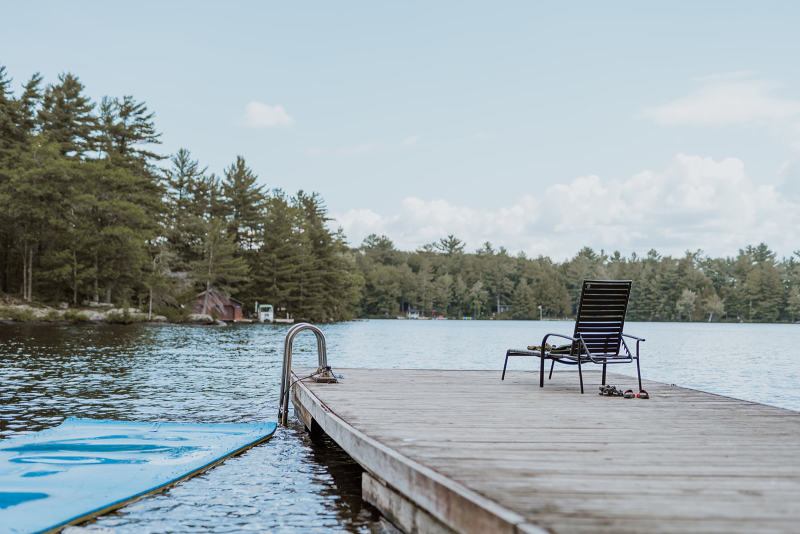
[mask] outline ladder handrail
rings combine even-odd
[[[302,331],[309,330],[315,334],[318,352],[318,373],[324,373],[328,372],[326,339],[321,330],[316,326],[309,323],[298,323],[291,327],[286,335],[284,345],[283,366],[282,370],[280,396],[278,416],[278,422],[285,426],[287,423],[289,407],[289,397],[291,382],[292,350],[294,338]]]

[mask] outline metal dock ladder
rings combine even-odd
[[[286,426],[288,417],[289,405],[289,397],[291,386],[292,349],[294,339],[299,332],[306,330],[312,331],[316,335],[318,354],[318,370],[310,378],[317,382],[334,383],[338,380],[327,363],[326,338],[318,327],[308,323],[298,323],[289,330],[285,338],[278,418],[278,422]]]

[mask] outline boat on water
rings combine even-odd
[[[285,317],[275,317],[275,310],[273,306],[269,304],[263,304],[259,305],[257,301],[255,306],[256,310],[256,315],[259,322],[266,323],[273,323],[292,324],[295,322],[293,317],[292,319],[287,312]]]

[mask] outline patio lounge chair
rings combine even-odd
[[[639,345],[644,339],[622,333],[631,287],[631,281],[584,280],[578,310],[573,337],[551,333],[545,336],[537,350],[530,350],[511,349],[507,350],[501,381],[505,376],[509,356],[531,356],[540,358],[540,387],[544,386],[545,360],[551,360],[550,378],[552,378],[553,368],[556,362],[564,364],[578,365],[581,393],[584,392],[581,364],[592,363],[603,365],[602,384],[606,385],[606,364],[629,363],[636,361],[639,384],[639,390],[642,390],[641,375],[639,363]],[[561,347],[550,347],[547,341],[552,337],[563,338],[571,343]],[[628,338],[636,341],[635,355],[631,353],[624,338]]]

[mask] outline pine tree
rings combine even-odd
[[[157,132],[153,120],[155,114],[147,110],[146,102],[136,102],[131,95],[126,95],[121,98],[104,97],[101,102],[99,120],[102,133],[100,137],[100,148],[107,154],[115,154],[125,159],[137,161],[144,165],[156,160],[164,157],[143,147],[147,145],[160,144],[161,133]]]
[[[41,130],[49,140],[58,144],[62,155],[82,157],[96,148],[96,139],[97,120],[93,113],[94,105],[88,97],[83,94],[84,86],[74,74],[64,73],[59,76],[59,84],[49,85],[45,91],[42,107],[38,113]]]
[[[447,256],[454,256],[463,253],[465,246],[464,242],[459,239],[452,234],[450,234],[445,238],[443,238],[436,242],[434,246],[440,251]]]
[[[237,156],[235,161],[225,171],[222,185],[231,223],[232,234],[236,243],[246,250],[252,250],[255,246],[260,224],[262,219],[263,187],[256,185],[257,177],[247,166],[245,160],[242,156]]]
[[[346,254],[347,247],[341,230],[335,233],[327,229],[327,209],[317,193],[309,194],[299,191],[294,202],[299,214],[299,226],[308,244],[309,255],[301,257],[302,261],[300,268],[301,276],[298,291],[293,295],[294,307],[301,317],[319,321],[341,320],[352,316],[354,307],[360,298],[360,286],[363,281],[359,276],[349,273]]]
[[[163,190],[146,175],[138,174],[127,166],[117,164],[112,158],[86,164],[85,172],[92,185],[85,198],[90,213],[89,219],[92,223],[93,237],[88,247],[92,256],[94,271],[93,299],[98,299],[101,288],[105,290],[105,301],[111,302],[112,292],[115,288],[122,299],[131,297],[137,286],[144,290],[143,280],[149,267],[148,241],[152,241],[160,234],[159,213],[163,212]]]
[[[255,265],[251,269],[252,283],[243,297],[248,297],[263,303],[271,303],[276,309],[285,308],[290,313],[299,315],[299,310],[295,309],[297,296],[300,292],[302,274],[300,266],[310,261],[308,257],[310,251],[304,235],[299,231],[298,214],[296,207],[290,205],[282,191],[276,190],[265,202],[265,211],[260,239],[261,247],[257,252]]]
[[[180,272],[187,269],[189,263],[197,259],[196,253],[202,238],[201,234],[203,230],[202,217],[206,215],[202,209],[198,210],[197,204],[202,204],[202,200],[198,203],[196,197],[198,191],[205,189],[207,168],[200,168],[199,162],[191,158],[190,152],[182,147],[171,159],[172,167],[164,171],[168,189],[169,213],[169,219],[166,230],[166,237],[171,249],[175,253],[172,259],[173,267]]]
[[[538,318],[538,309],[536,306],[534,292],[526,280],[520,280],[517,285],[513,293],[511,301],[511,314],[513,319],[529,319]]]
[[[70,162],[59,157],[57,145],[45,142],[36,146],[29,152],[23,153],[20,166],[10,176],[4,188],[8,215],[14,223],[19,255],[22,265],[22,281],[21,294],[26,301],[32,300],[35,277],[34,272],[34,261],[38,259],[38,252],[45,241],[53,240],[64,233],[64,216],[62,212],[69,190]]]
[[[153,306],[156,305],[165,304],[173,301],[172,294],[175,287],[174,279],[170,276],[171,272],[170,268],[172,252],[167,243],[162,242],[157,244],[151,244],[151,261],[150,268],[147,274],[145,282],[148,290],[148,320],[152,320]]]
[[[20,102],[15,99],[11,85],[12,79],[8,77],[5,66],[0,65],[0,173],[7,169],[8,164],[5,160],[10,156],[9,152],[17,147],[20,143],[24,142],[24,132],[20,125],[20,118],[22,114],[22,108]],[[0,180],[4,175],[0,174]]]
[[[16,172],[14,161],[14,156],[17,151],[22,140],[18,122],[20,107],[14,96],[11,86],[12,81],[8,76],[5,66],[0,65],[0,247],[2,275],[0,282],[0,291],[9,292],[9,277],[13,269],[13,252],[14,244],[17,240],[14,224],[9,212],[11,199],[9,184],[12,174]]]
[[[35,73],[23,87],[23,93],[19,99],[15,99],[4,67],[0,65],[0,208],[0,250],[2,265],[0,290],[9,291],[15,273],[21,273],[21,294],[27,301],[32,298],[34,262],[38,261],[43,229],[46,223],[52,228],[52,224],[59,221],[54,215],[61,206],[43,204],[59,193],[56,187],[62,169],[58,169],[52,154],[45,140],[36,138],[36,112],[41,100],[41,76]],[[46,183],[48,174],[55,174],[54,183]],[[56,237],[51,233],[50,238]]]
[[[451,302],[451,297],[453,293],[453,277],[448,273],[445,274],[436,278],[432,285],[431,297],[433,309],[441,315],[448,315]]]
[[[20,111],[20,116],[19,125],[25,135],[29,137],[35,134],[38,127],[37,120],[38,111],[42,101],[43,94],[40,86],[43,79],[39,73],[35,73],[23,87],[23,93],[19,99]]]
[[[200,219],[206,220],[217,218],[226,218],[229,212],[223,193],[223,189],[218,178],[213,173],[207,176],[202,176],[190,183],[189,192],[191,196],[191,214]]]
[[[227,233],[227,222],[223,219],[213,219],[205,223],[205,231],[203,237],[200,259],[193,262],[190,267],[192,276],[205,287],[205,295],[202,313],[207,313],[208,307],[208,296],[212,288],[229,294],[232,285],[241,280],[247,275],[247,266],[243,259],[236,256],[236,245],[232,236]]]
[[[364,255],[376,263],[384,265],[398,265],[402,260],[400,252],[396,250],[393,242],[385,235],[371,234],[364,239],[360,248],[364,253]]]
[[[165,171],[168,187],[168,193],[174,213],[173,217],[177,218],[182,215],[191,214],[191,206],[193,202],[192,192],[207,173],[207,166],[201,169],[198,160],[193,160],[189,150],[182,148],[169,159],[173,167]]]

